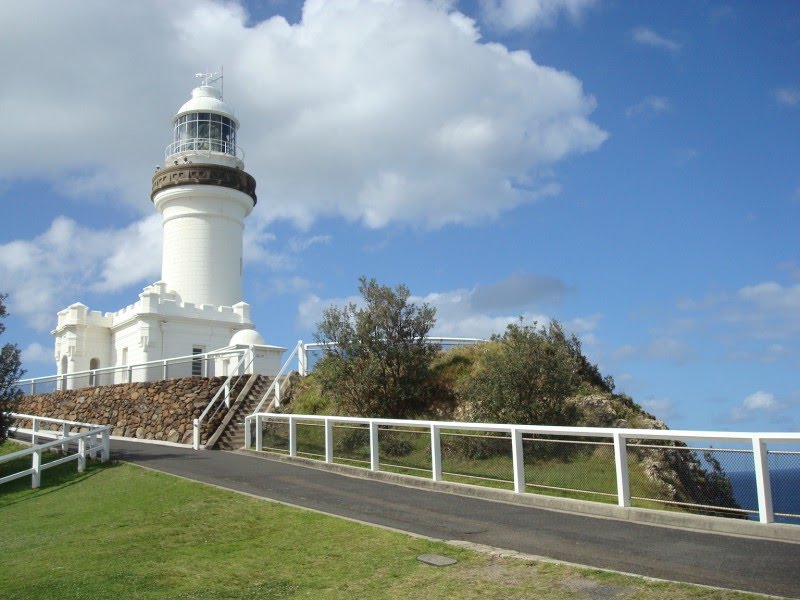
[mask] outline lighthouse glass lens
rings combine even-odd
[[[229,118],[222,115],[209,113],[190,113],[179,117],[175,120],[173,152],[180,152],[196,150],[206,150],[225,153],[236,156],[236,128],[234,122]]]

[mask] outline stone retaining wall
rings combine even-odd
[[[188,377],[171,380],[125,384],[60,391],[52,393],[24,397],[14,408],[15,412],[112,426],[111,435],[133,438],[161,440],[184,443],[192,443],[192,421],[199,416],[223,383],[223,378]],[[203,435],[205,438],[216,423],[205,424]]]

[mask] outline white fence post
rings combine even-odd
[[[69,437],[70,426],[66,421],[62,425],[62,439]],[[66,454],[68,451],[68,442],[64,441],[61,446],[63,454]]]
[[[199,450],[200,444],[200,427],[198,419],[193,419],[193,450]]]
[[[370,469],[373,471],[379,471],[379,439],[378,424],[371,420],[369,424],[370,438]]]
[[[302,376],[307,376],[307,355],[306,351],[305,346],[302,340],[299,340],[297,346],[298,368],[298,373]]]
[[[35,489],[40,487],[41,475],[41,462],[42,454],[40,449],[36,449],[32,456],[32,467],[33,471],[32,476],[32,488]]]
[[[244,446],[245,450],[249,450],[251,447],[251,419],[248,417],[246,417],[244,423],[244,442],[245,442]]]
[[[517,493],[524,493],[526,490],[526,486],[524,460],[522,433],[516,428],[512,428],[512,461],[514,476],[514,491]]]
[[[290,416],[289,419],[289,457],[297,457],[297,422],[294,417]]]
[[[431,438],[432,477],[433,481],[437,482],[442,481],[442,470],[441,433],[439,427],[435,424],[431,424],[430,428]]]
[[[164,360],[162,366],[162,380],[166,381],[167,380],[168,372],[168,364],[166,360]]]
[[[759,520],[763,523],[770,523],[774,522],[774,510],[772,501],[771,484],[769,472],[768,455],[766,444],[760,437],[754,436],[752,441],[759,512]]]
[[[262,419],[261,415],[257,415],[255,419],[256,430],[255,433],[255,442],[256,450],[260,452],[263,451],[263,432]]]
[[[33,445],[36,445],[38,442],[38,437],[37,433],[39,429],[39,421],[33,416],[32,423],[32,433],[31,440]]]
[[[230,379],[226,379],[224,383],[224,401],[226,408],[230,408]]]
[[[107,462],[110,457],[110,434],[108,427],[102,431],[102,437],[101,462]]]
[[[325,428],[325,459],[326,463],[333,463],[334,459],[333,450],[333,423],[330,418],[326,418],[324,422]]]
[[[127,369],[127,383],[132,383],[132,370],[133,370],[132,366],[128,366]]]
[[[84,472],[86,465],[86,437],[82,437],[78,439],[78,456],[79,454],[78,463],[78,472]]]
[[[616,432],[613,435],[613,439],[617,485],[618,505],[621,507],[630,507],[631,503],[627,451],[626,443],[628,439],[624,436]]]

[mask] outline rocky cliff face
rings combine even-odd
[[[727,508],[740,508],[734,498],[730,481],[710,451],[689,450],[685,443],[677,441],[649,440],[628,440],[628,453],[639,463],[645,476],[658,487],[659,495],[664,499],[687,505],[715,506],[724,508],[719,510],[696,508],[702,512],[727,516],[742,517],[740,513],[723,510]],[[582,415],[580,426],[667,430],[665,423],[648,413],[627,396],[608,393],[597,393],[570,399],[578,407]]]
[[[111,435],[133,438],[160,440],[191,444],[193,419],[199,416],[222,384],[223,378],[189,377],[165,381],[123,384],[64,391],[25,397],[12,409],[16,412],[112,426]],[[207,423],[203,434],[213,431],[214,423]]]

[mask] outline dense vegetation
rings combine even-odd
[[[393,289],[362,278],[359,289],[363,298],[362,306],[330,307],[318,325],[317,340],[329,344],[311,376],[295,381],[288,410],[300,414],[332,414],[368,417],[441,419],[472,422],[663,429],[667,427],[624,394],[615,394],[613,377],[605,376],[583,353],[579,338],[566,334],[557,320],[542,326],[518,321],[486,343],[443,351],[424,342],[424,338],[436,322],[434,309],[426,305],[418,307],[408,302],[410,294],[404,285]],[[709,454],[702,458],[679,442],[639,443],[630,449],[635,472],[656,485],[659,498],[676,502],[737,508],[730,483],[721,465]],[[600,462],[597,446],[549,443],[540,437],[525,443],[525,455],[545,470],[569,462],[590,473]],[[497,466],[509,450],[508,438],[502,435],[488,436],[457,436],[446,441],[448,453]],[[421,450],[398,433],[383,435],[381,452],[397,457]],[[357,430],[342,437],[343,451],[352,451],[367,442],[366,432]],[[540,461],[555,461],[549,468]]]

